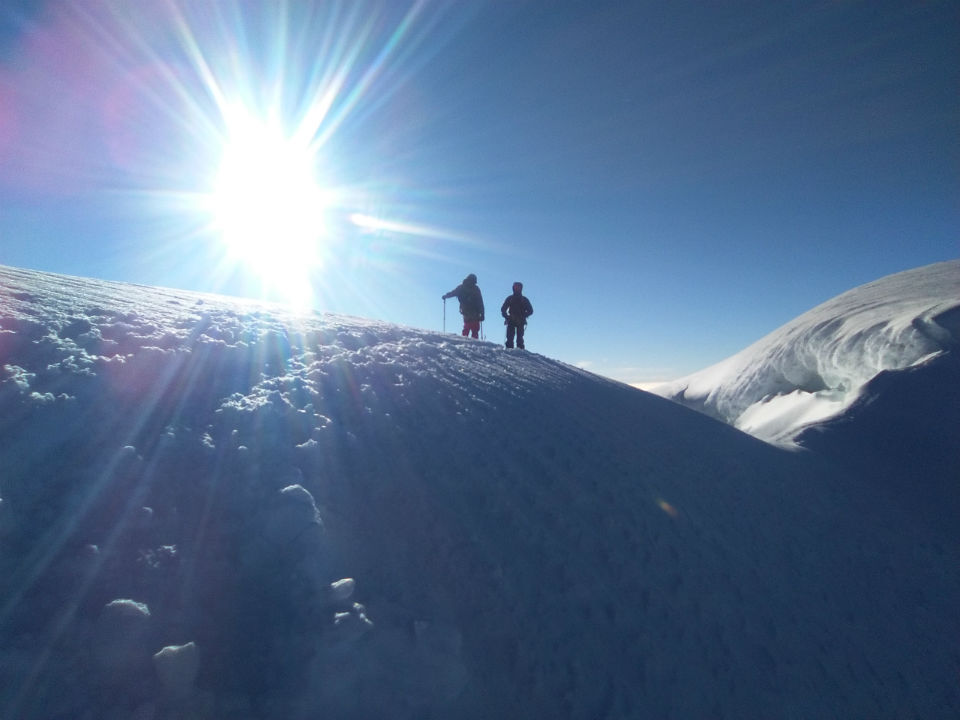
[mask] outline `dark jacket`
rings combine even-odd
[[[475,277],[469,276],[453,290],[443,295],[443,299],[457,297],[464,320],[468,322],[479,321],[484,321],[485,317],[483,298]]]
[[[513,325],[522,326],[526,323],[526,319],[533,314],[533,309],[529,300],[519,292],[515,292],[506,298],[501,308],[501,313],[505,319]]]

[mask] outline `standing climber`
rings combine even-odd
[[[529,300],[522,294],[523,286],[521,282],[514,282],[512,287],[513,293],[507,297],[502,306],[501,311],[507,327],[506,334],[506,348],[513,348],[515,335],[518,349],[524,349],[524,331],[528,316],[533,315],[533,309]]]
[[[459,301],[460,309],[464,323],[462,333],[465,337],[471,334],[474,339],[479,337],[480,324],[485,318],[482,294],[477,284],[477,278],[475,274],[471,273],[453,290],[441,296],[445,300],[451,297],[456,297]]]

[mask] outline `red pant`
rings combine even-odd
[[[471,334],[474,339],[479,338],[480,320],[469,321],[465,320],[462,332],[462,335],[466,337]]]

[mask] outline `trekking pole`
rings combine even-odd
[[[443,331],[445,334],[446,330],[446,298],[444,298],[443,301]]]

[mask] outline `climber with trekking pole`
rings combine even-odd
[[[484,306],[482,294],[477,284],[477,278],[475,274],[471,273],[454,289],[442,296],[444,303],[444,332],[446,323],[445,300],[454,296],[459,300],[460,311],[463,316],[463,324],[462,335],[478,339],[481,325],[484,320]]]

